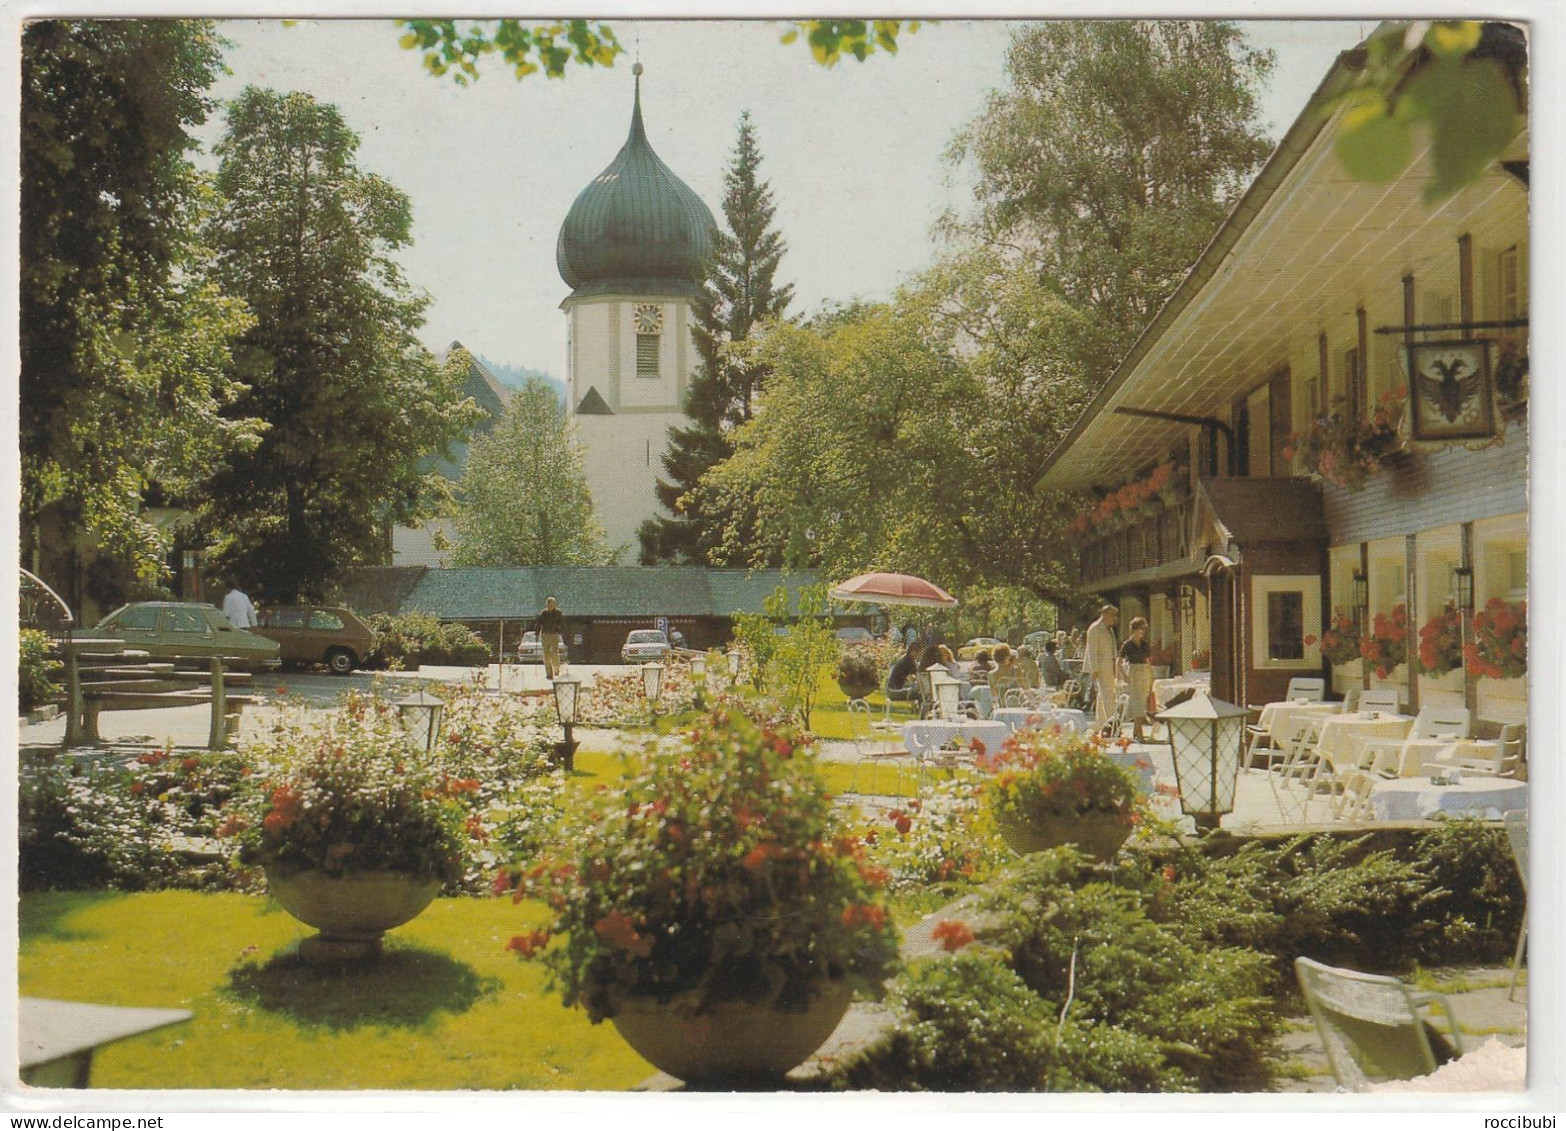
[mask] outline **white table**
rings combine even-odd
[[[93,1053],[97,1048],[115,1041],[188,1020],[194,1015],[187,1010],[121,1007],[24,997],[18,1000],[17,1022],[19,1062],[23,1083],[38,1087],[88,1088]]]
[[[1323,718],[1318,750],[1321,755],[1330,759],[1336,767],[1357,764],[1361,752],[1363,739],[1405,739],[1414,723],[1411,717],[1380,712],[1356,713],[1330,715]]]
[[[956,742],[962,745],[970,745],[976,740],[982,744],[987,752],[994,753],[1010,737],[1011,731],[1005,723],[992,720],[966,720],[951,721],[933,719],[907,723],[903,728],[903,736],[906,747],[916,760],[921,763],[934,756],[941,747],[950,742]]]
[[[1527,783],[1512,779],[1464,774],[1462,781],[1456,785],[1435,786],[1426,778],[1410,778],[1379,782],[1372,786],[1371,802],[1377,820],[1416,820],[1439,814],[1479,816],[1497,820],[1503,812],[1527,808]]]
[[[1324,717],[1339,714],[1343,705],[1339,702],[1290,700],[1268,703],[1262,709],[1256,725],[1267,732],[1274,746],[1279,746],[1291,736],[1299,719],[1311,717]]]
[[[1190,690],[1210,691],[1210,674],[1204,673],[1202,678],[1196,678],[1192,672],[1185,675],[1154,680],[1152,686],[1155,697],[1161,706],[1166,705],[1171,698],[1183,691]]]

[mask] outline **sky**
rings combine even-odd
[[[399,29],[382,20],[222,21],[229,73],[211,92],[226,102],[249,85],[304,91],[337,106],[360,139],[359,167],[387,178],[412,200],[414,244],[400,255],[409,279],[433,298],[420,338],[437,353],[456,340],[495,362],[542,369],[565,379],[567,322],[558,305],[568,292],[554,265],[558,229],[577,194],[613,159],[628,133],[633,94],[632,61],[644,63],[642,106],[650,141],[663,160],[721,216],[722,178],[731,161],[740,114],[750,111],[777,209],[775,224],[788,244],[779,279],[796,284],[794,313],[809,313],[827,301],[888,298],[898,284],[930,264],[939,250],[931,228],[943,213],[971,202],[971,168],[954,168],[943,156],[954,134],[981,111],[988,93],[1005,84],[1004,53],[1015,23],[947,20],[901,36],[899,53],[822,68],[801,44],[781,45],[779,24],[766,21],[641,21],[617,17],[612,24],[628,55],[611,68],[570,68],[560,81],[533,74],[518,82],[503,65],[492,65],[466,89],[422,70],[418,53],[398,47]],[[1374,25],[1363,20],[1250,22],[1243,25],[1255,43],[1276,49],[1277,68],[1261,101],[1263,123],[1274,140],[1291,124],[1339,51],[1355,45]],[[222,135],[223,116],[217,112],[201,133],[208,148]]]

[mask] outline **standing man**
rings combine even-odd
[[[241,590],[236,581],[231,581],[229,589],[221,603],[221,610],[228,621],[236,628],[246,629],[256,626],[258,622],[255,608],[248,595]]]
[[[1113,605],[1106,604],[1101,609],[1099,618],[1089,626],[1086,636],[1082,669],[1084,674],[1093,680],[1095,687],[1095,720],[1101,724],[1108,721],[1114,703],[1119,653],[1114,628],[1118,618],[1118,609]]]
[[[557,607],[556,599],[552,596],[546,599],[546,605],[534,622],[533,629],[537,633],[542,646],[547,678],[553,679],[560,668],[560,650],[565,624],[564,614]]]

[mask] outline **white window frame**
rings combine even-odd
[[[1305,645],[1300,659],[1276,660],[1270,657],[1270,637],[1268,619],[1268,597],[1274,593],[1301,593],[1302,636],[1319,638],[1322,615],[1322,583],[1319,577],[1312,575],[1258,575],[1251,578],[1252,668],[1259,670],[1295,670],[1320,668],[1321,662],[1319,640]]]

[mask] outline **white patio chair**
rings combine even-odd
[[[1411,1079],[1433,1073],[1441,1062],[1463,1052],[1458,1025],[1448,1000],[1439,993],[1417,993],[1394,978],[1328,966],[1303,956],[1295,960],[1296,973],[1335,1080],[1341,1090],[1359,1091],[1373,1081]],[[1423,1012],[1431,1005],[1440,1005],[1449,1034],[1436,1030]]]
[[[1517,777],[1521,773],[1526,727],[1522,724],[1504,724],[1494,744],[1494,755],[1489,757],[1464,756],[1460,762],[1464,769],[1505,777]]]
[[[1314,701],[1323,701],[1325,697],[1325,679],[1321,677],[1294,677],[1289,680],[1284,698],[1288,700],[1304,699]]]
[[[1283,820],[1303,823],[1308,815],[1309,807],[1319,788],[1331,772],[1331,767],[1321,756],[1318,750],[1321,728],[1321,718],[1307,716],[1296,719],[1284,744],[1282,761],[1270,768],[1269,783]]]
[[[1356,685],[1348,688],[1344,696],[1341,712],[1347,714],[1357,712],[1360,708],[1362,688]]]
[[[913,758],[899,741],[877,739],[872,726],[872,709],[863,699],[849,701],[848,707],[850,730],[856,754],[849,790],[854,793],[874,793],[877,782],[876,772],[882,765],[893,764],[904,759],[913,765]],[[869,769],[869,788],[861,791],[859,787],[861,769]]]
[[[1465,707],[1422,707],[1416,716],[1408,739],[1465,738],[1470,737],[1470,713]]]
[[[1334,820],[1370,820],[1374,814],[1371,794],[1375,782],[1380,779],[1358,768],[1352,768],[1338,778],[1334,786],[1335,790],[1332,800],[1332,816]]]
[[[1513,1001],[1527,935],[1527,916],[1526,895],[1528,883],[1529,850],[1528,817],[1527,810],[1513,810],[1504,814],[1503,818],[1512,854],[1524,887],[1525,897],[1524,915],[1514,956],[1511,981],[1508,993],[1508,1001]]]
[[[1040,697],[1038,692],[1027,688],[1017,687],[1006,690],[1003,706],[1010,708],[1021,708],[1032,709],[1039,705]]]
[[[1082,697],[1083,688],[1082,681],[1075,679],[1067,679],[1060,689],[1049,696],[1049,701],[1054,705],[1067,708],[1077,707]]]
[[[1395,689],[1387,688],[1364,689],[1359,696],[1357,710],[1362,713],[1373,711],[1395,714],[1399,713],[1400,703],[1398,693]]]
[[[1121,691],[1117,696],[1114,708],[1107,720],[1098,726],[1098,733],[1113,740],[1119,738],[1124,727],[1128,712],[1130,698],[1129,693]]]

